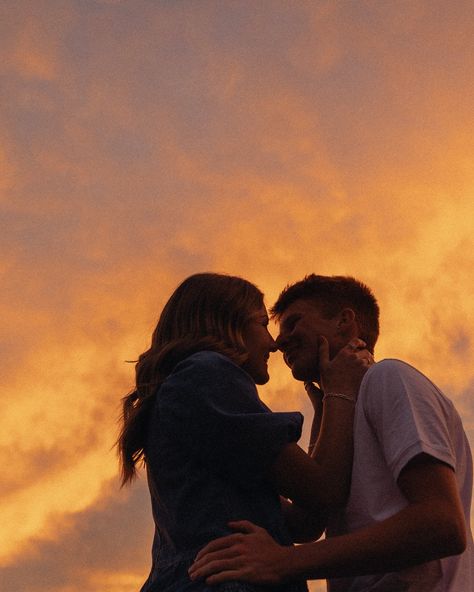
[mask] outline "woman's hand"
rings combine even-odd
[[[358,394],[359,388],[362,380],[369,367],[375,363],[372,355],[366,348],[366,343],[362,340],[358,338],[353,338],[346,346],[342,348],[333,359],[329,360],[329,347],[327,339],[323,336],[320,336],[319,353],[320,385],[325,394],[330,393],[339,393],[350,395],[356,399]]]
[[[259,527],[248,521],[229,522],[229,527],[239,532],[214,540],[204,547],[197,555],[195,561],[189,570],[189,574],[192,580],[204,578],[207,584],[215,584],[232,580],[238,580],[258,584],[278,584],[284,581],[284,573],[292,547],[285,547],[278,545],[265,529]]]

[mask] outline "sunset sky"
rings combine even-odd
[[[474,318],[471,294],[474,284],[474,9],[470,0],[329,0],[4,0],[0,5],[1,90],[0,132],[1,280],[0,294],[3,422],[0,437],[4,468],[0,486],[0,578],[4,591],[53,592],[137,592],[148,572],[153,527],[144,477],[132,487],[119,491],[114,444],[120,399],[133,385],[133,364],[126,364],[146,349],[161,307],[181,279],[200,270],[239,274],[258,284],[271,304],[285,284],[310,273],[354,275],[372,286],[382,308],[382,330],[376,358],[401,357],[426,373],[456,402],[472,445],[474,441]],[[306,445],[311,415],[300,385],[292,380],[278,353],[271,359],[272,380],[259,392],[274,409],[302,409],[307,419],[302,445]]]

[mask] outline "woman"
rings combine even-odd
[[[312,460],[295,444],[301,435],[302,417],[300,413],[272,413],[259,399],[255,385],[268,382],[267,360],[276,345],[268,330],[268,317],[260,290],[244,279],[220,274],[196,274],[185,280],[175,291],[165,306],[153,335],[151,348],[141,355],[136,366],[136,390],[124,399],[123,425],[119,440],[123,484],[133,480],[138,462],[145,461],[155,524],[152,570],[141,592],[173,592],[210,590],[204,582],[191,582],[187,571],[200,548],[213,539],[230,533],[228,522],[245,519],[264,527],[281,545],[292,545],[293,539],[317,538],[321,531],[321,511],[344,497],[350,471],[353,406],[347,399],[334,397],[327,400],[320,438]],[[321,360],[326,387],[339,393],[355,394],[366,368],[354,348],[364,343],[358,341],[330,363],[324,342],[321,349],[326,358]],[[256,587],[234,582],[212,587],[216,591],[255,591]],[[297,592],[307,590],[304,581],[273,589]],[[280,501],[280,494],[294,502]]]

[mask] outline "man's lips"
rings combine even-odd
[[[294,349],[290,349],[292,350],[286,350],[283,354],[284,361],[289,365],[293,362],[297,354],[297,351]]]

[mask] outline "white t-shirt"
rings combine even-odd
[[[470,510],[472,490],[472,458],[469,445],[459,416],[453,405],[430,380],[410,365],[397,360],[387,359],[373,366],[367,373],[362,382],[357,403],[354,427],[354,456],[351,489],[347,507],[328,527],[327,537],[351,532],[388,518],[406,507],[407,502],[396,483],[401,471],[412,458],[421,453],[426,453],[447,464],[454,469],[468,529],[468,545],[463,554],[425,563],[421,565],[391,573],[332,579],[329,583],[329,591],[337,592],[474,592],[474,560],[472,535],[470,531]]]

